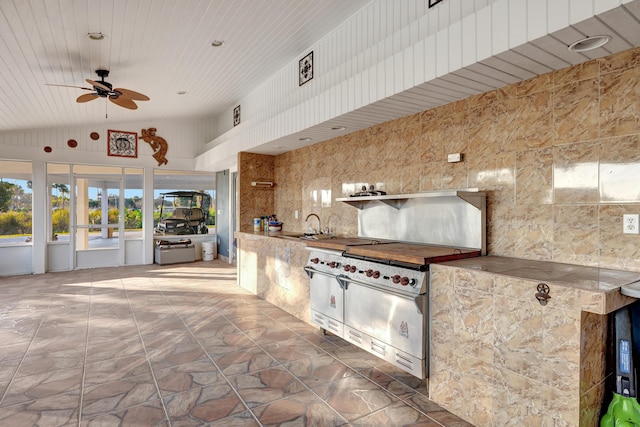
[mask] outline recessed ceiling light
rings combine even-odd
[[[220,40],[214,40],[211,44],[212,47],[219,47],[223,45],[224,43],[224,41]]]
[[[583,52],[592,50],[603,46],[610,41],[611,37],[606,35],[600,35],[596,36],[591,36],[577,41],[568,46],[568,50],[572,52]]]
[[[346,127],[342,126],[334,126],[336,127],[332,127],[331,130],[339,131],[346,130]]]
[[[85,36],[91,40],[96,41],[100,41],[106,39],[107,36],[104,34],[100,32],[96,32],[98,33],[89,33]]]
[[[183,91],[185,90],[181,91],[178,91],[177,94],[179,95],[183,95],[187,94],[187,91]]]
[[[302,137],[298,139],[300,140],[298,141],[311,141],[312,139],[313,138],[306,137]]]

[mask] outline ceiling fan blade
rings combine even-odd
[[[118,105],[125,108],[133,110],[137,109],[138,107],[133,100],[127,98],[119,97],[115,97],[109,96],[109,100],[117,105]]]
[[[45,83],[45,85],[51,86],[62,87],[76,88],[86,90],[93,90],[93,88],[88,88],[84,87],[67,85],[53,84],[49,84]]]
[[[79,96],[76,100],[76,102],[81,103],[89,102],[90,101],[98,98],[99,97],[97,93],[92,93],[90,94],[86,94]]]
[[[130,90],[122,88],[115,88],[114,91],[120,92],[123,96],[129,99],[141,101],[147,101],[151,99],[147,96],[143,94]]]
[[[86,79],[86,82],[90,84],[95,87],[97,87],[107,92],[111,92],[111,88],[105,85],[100,82],[97,82],[90,79]]]

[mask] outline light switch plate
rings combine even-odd
[[[460,153],[454,153],[452,154],[448,154],[448,159],[447,159],[449,163],[459,162],[462,161],[462,154]]]

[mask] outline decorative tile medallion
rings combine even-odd
[[[240,124],[241,120],[241,108],[239,104],[238,106],[234,108],[233,113],[233,121],[234,127]]]
[[[137,146],[138,138],[137,133],[133,132],[120,131],[116,130],[108,130],[108,155],[113,156],[137,158],[138,154]]]
[[[313,78],[313,51],[312,51],[304,57],[299,61],[299,86],[301,86],[309,81]]]

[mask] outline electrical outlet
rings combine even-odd
[[[623,214],[623,234],[640,234],[639,220],[640,214]]]

